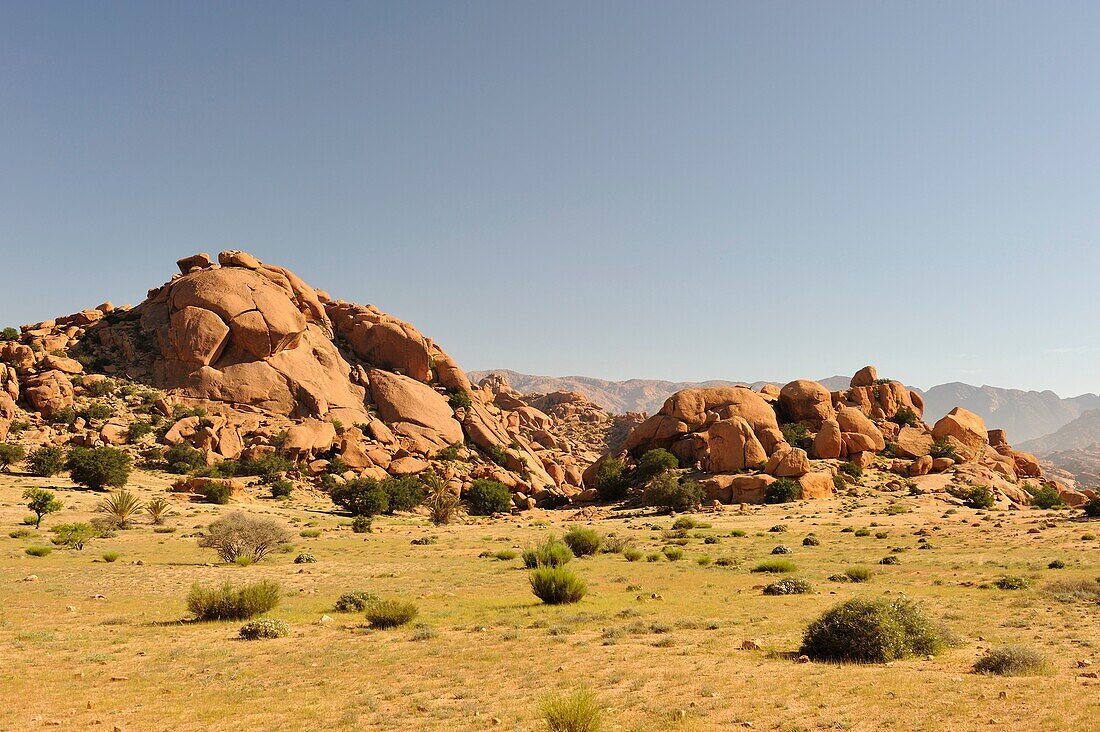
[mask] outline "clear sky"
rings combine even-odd
[[[1100,312],[1095,304],[1100,255],[1100,4],[1093,2],[402,2],[64,3],[3,1],[0,10],[0,322],[20,325],[111,300],[134,303],[172,274],[177,257],[238,247],[290,268],[336,297],[371,303],[418,326],[470,369],[497,367],[542,374],[629,378],[782,380],[850,372],[867,363],[919,387],[954,380],[1073,394],[1100,390]]]

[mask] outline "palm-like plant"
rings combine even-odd
[[[97,511],[107,514],[117,521],[119,528],[126,528],[134,515],[143,508],[143,504],[131,492],[124,490],[119,490],[112,493],[97,506]]]
[[[433,471],[429,471],[421,475],[421,480],[426,488],[426,496],[423,503],[428,507],[430,520],[437,525],[447,524],[453,519],[459,505],[459,498],[450,489],[443,478]]]
[[[161,497],[157,497],[145,504],[145,510],[149,517],[152,524],[157,525],[163,524],[165,519],[174,514],[168,501]]]

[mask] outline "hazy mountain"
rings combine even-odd
[[[1100,409],[1094,409],[1086,412],[1050,434],[1021,443],[1018,448],[1043,457],[1066,451],[1087,451],[1100,453]]]

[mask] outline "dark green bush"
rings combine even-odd
[[[644,453],[637,463],[635,474],[638,482],[646,482],[667,470],[674,470],[679,468],[679,462],[675,455],[665,449],[653,449]]]
[[[362,591],[352,591],[341,595],[334,604],[334,610],[338,612],[361,612],[365,611],[369,604],[380,599],[375,595]]]
[[[26,455],[25,450],[21,445],[9,443],[0,443],[0,470],[7,472],[10,465],[22,461]]]
[[[0,341],[18,341],[21,335],[19,330],[13,327],[5,327],[0,333]]]
[[[22,495],[23,499],[27,500],[27,507],[34,512],[36,517],[35,528],[39,528],[43,517],[48,514],[60,511],[63,506],[62,502],[50,491],[36,487],[31,487],[24,490]]]
[[[462,408],[469,409],[472,405],[472,401],[471,397],[467,392],[460,390],[456,390],[449,393],[448,401],[451,407],[456,410]]]
[[[1031,580],[1026,577],[1018,576],[1006,576],[996,579],[993,584],[998,588],[1004,590],[1018,590],[1025,589],[1031,586]]]
[[[1031,505],[1041,509],[1049,509],[1067,506],[1053,483],[1046,483],[1038,487],[1034,488],[1029,487],[1027,490],[1031,497]]]
[[[813,535],[809,535],[804,538],[802,542],[803,546],[819,546],[821,543],[819,538]]]
[[[539,545],[534,547],[527,547],[523,552],[522,556],[525,567],[531,569],[544,566],[559,567],[567,563],[575,556],[569,547],[551,535]]]
[[[857,464],[851,461],[847,461],[840,465],[840,471],[858,480],[862,477],[863,469]]]
[[[920,419],[915,411],[911,407],[903,406],[889,419],[900,426],[916,426],[920,423]]]
[[[704,495],[703,487],[697,482],[692,480],[684,480],[673,472],[664,472],[653,479],[645,488],[644,499],[647,505],[670,511],[682,512],[691,510],[702,502]]]
[[[247,620],[270,610],[277,606],[280,600],[280,588],[278,584],[266,580],[257,583],[245,585],[236,588],[227,582],[220,587],[208,588],[197,584],[193,586],[187,598],[187,609],[200,621],[225,620]]]
[[[150,422],[142,420],[135,420],[128,425],[127,430],[127,439],[131,442],[137,442],[153,431],[153,427]]]
[[[785,440],[790,446],[809,450],[812,446],[813,439],[808,428],[805,424],[798,422],[781,425],[781,430]]]
[[[600,463],[595,480],[595,488],[601,501],[616,501],[624,498],[630,486],[630,481],[627,474],[624,462],[617,457],[607,456]]]
[[[1095,496],[1087,501],[1084,505],[1083,509],[1086,515],[1091,518],[1100,518],[1100,496]]]
[[[93,489],[100,489],[106,486],[121,487],[126,486],[132,467],[131,458],[123,451],[115,448],[105,447],[94,448],[74,447],[69,452],[66,462],[66,467],[73,482]]]
[[[207,467],[206,453],[183,442],[168,446],[164,453],[164,459],[168,466],[168,472],[179,474],[187,474]]]
[[[572,527],[563,535],[563,540],[575,556],[580,557],[590,555],[596,553],[600,548],[602,541],[602,536],[594,530],[582,527]]]
[[[88,422],[96,422],[105,420],[115,416],[115,412],[114,408],[107,404],[100,402],[93,402],[84,409],[81,414]]]
[[[471,515],[489,515],[509,512],[513,504],[511,490],[500,482],[487,479],[479,479],[474,481],[472,485],[467,491],[464,497]]]
[[[388,477],[381,482],[381,489],[386,493],[388,506],[385,512],[391,514],[397,511],[410,511],[422,503],[426,495],[426,487],[417,476]]]
[[[977,673],[1014,676],[1042,674],[1049,670],[1049,665],[1043,654],[1033,649],[1019,645],[1009,645],[994,648],[976,662],[973,668]]]
[[[800,483],[789,478],[780,478],[770,484],[765,489],[765,502],[771,504],[787,503],[800,500],[802,496],[802,489]]]
[[[199,487],[197,491],[204,499],[206,502],[215,504],[224,505],[230,502],[232,494],[232,485],[225,481],[210,481]]]
[[[995,497],[992,491],[988,488],[984,486],[975,486],[967,490],[963,499],[966,506],[975,509],[987,509],[992,508],[995,504]]]
[[[351,528],[354,533],[372,533],[372,517],[368,516],[356,516],[351,523]]]
[[[287,498],[293,493],[294,485],[291,481],[284,479],[280,479],[273,482],[270,487],[271,496],[274,498]]]
[[[945,439],[935,441],[930,450],[930,456],[935,459],[938,458],[948,458],[956,461],[960,460],[955,447]]]
[[[533,593],[546,604],[569,604],[577,602],[586,594],[587,588],[585,582],[567,568],[561,567],[542,566],[531,571],[529,578]]]
[[[845,601],[829,609],[810,624],[804,634],[800,652],[814,660],[861,663],[884,663],[917,655],[933,655],[939,653],[947,644],[942,631],[924,613],[918,605],[904,598],[867,600],[857,598]]]
[[[366,619],[370,622],[371,626],[378,629],[389,629],[404,625],[412,621],[418,615],[418,608],[415,603],[405,601],[376,599],[368,603],[365,612]]]
[[[807,594],[813,591],[812,586],[808,581],[797,578],[785,578],[766,585],[763,589],[763,594],[768,595],[780,595]]]
[[[354,516],[364,517],[370,517],[386,512],[389,508],[389,496],[377,479],[366,477],[347,481],[343,485],[332,483],[329,489],[330,497],[335,504],[343,508]]]

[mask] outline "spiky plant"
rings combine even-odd
[[[145,510],[149,517],[152,524],[156,525],[160,525],[164,523],[165,518],[175,514],[169,502],[163,498],[158,497],[149,501],[145,506]]]
[[[126,528],[135,514],[143,508],[142,502],[130,492],[123,489],[111,493],[107,498],[103,499],[97,507],[97,511],[106,514],[117,521],[119,528]]]

